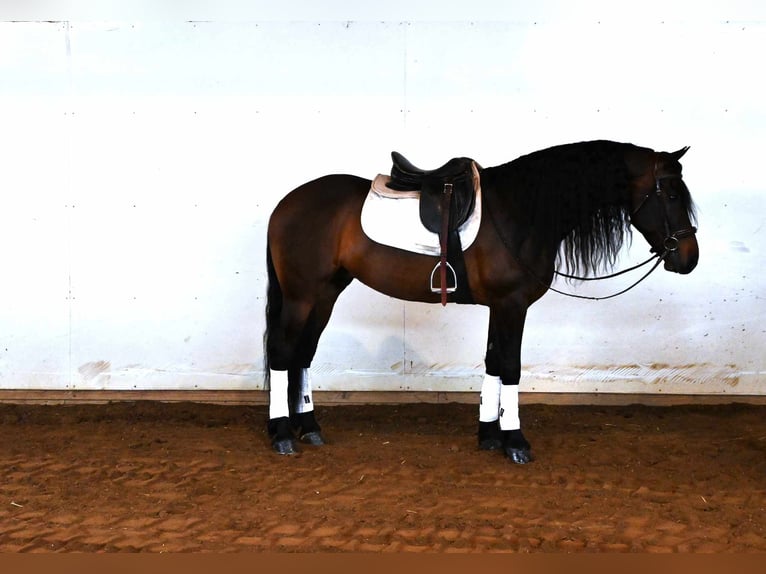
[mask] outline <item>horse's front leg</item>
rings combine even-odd
[[[486,359],[486,374],[482,385],[479,424],[479,447],[488,450],[501,448],[514,463],[523,464],[533,461],[531,446],[522,433],[519,412],[518,387],[521,371],[521,343],[526,313],[526,307],[507,305],[490,307],[490,317]]]

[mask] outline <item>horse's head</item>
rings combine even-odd
[[[690,273],[696,266],[698,261],[698,246],[695,234],[695,208],[688,189],[682,179],[680,159],[689,148],[685,147],[673,153],[661,152],[652,154],[647,162],[642,162],[641,175],[635,179],[631,192],[631,222],[642,234],[651,246],[651,251],[663,257],[665,269],[682,274]]]

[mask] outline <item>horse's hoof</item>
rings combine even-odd
[[[478,438],[479,450],[490,451],[503,449],[503,437],[499,427],[498,421],[487,422],[479,421]]]
[[[488,438],[479,441],[479,449],[481,450],[488,451],[499,450],[503,448],[502,440],[498,438]]]
[[[505,453],[512,462],[516,464],[526,464],[532,462],[534,458],[530,450],[526,448],[521,448],[505,447]]]
[[[320,446],[326,444],[320,432],[318,431],[313,431],[302,434],[299,439],[302,443],[315,446]]]
[[[297,454],[298,450],[296,449],[295,444],[293,439],[280,439],[272,441],[272,447],[274,451],[281,455],[292,455]]]

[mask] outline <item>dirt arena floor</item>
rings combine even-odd
[[[269,451],[265,429],[266,407],[139,402],[102,405],[37,406],[0,404],[0,552],[459,552],[582,552],[717,553],[766,551],[766,407],[744,405],[672,407],[522,406],[522,423],[538,460],[526,466],[514,466],[499,453],[479,452],[475,445],[476,407],[462,404],[324,407],[319,413],[329,444],[321,448],[305,447],[299,456],[281,457]]]

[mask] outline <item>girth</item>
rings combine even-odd
[[[390,189],[401,191],[420,190],[419,212],[421,221],[428,231],[438,234],[440,242],[440,259],[431,274],[431,291],[440,292],[442,305],[447,305],[447,293],[454,293],[454,301],[464,303],[473,303],[468,282],[458,230],[471,214],[475,206],[474,169],[474,160],[464,157],[452,159],[442,166],[433,170],[425,170],[418,168],[397,152],[392,151],[392,161],[391,178],[387,185]],[[438,267],[439,273],[439,286],[435,286],[434,277]]]

